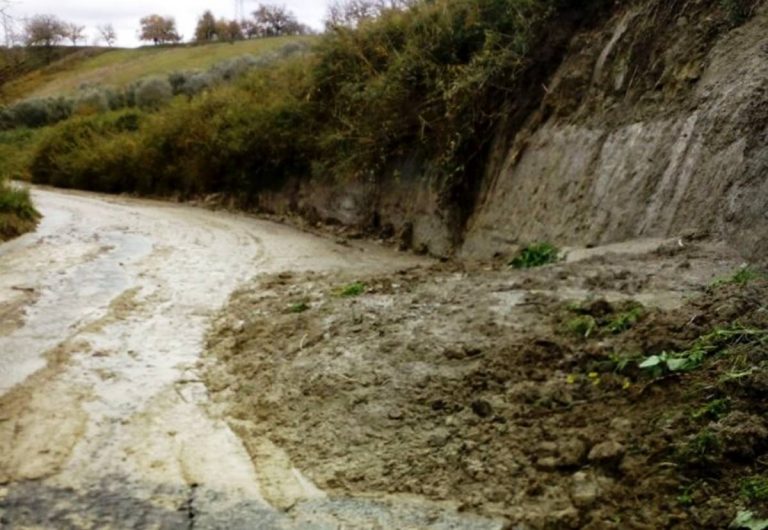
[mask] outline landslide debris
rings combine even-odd
[[[506,517],[519,528],[724,528],[737,518],[767,517],[763,490],[768,472],[768,426],[764,396],[768,388],[768,281],[756,274],[741,282],[737,261],[718,246],[702,242],[682,248],[674,245],[642,255],[600,255],[575,263],[562,263],[528,271],[515,271],[502,264],[468,265],[442,264],[380,276],[356,277],[307,273],[262,276],[236,294],[209,336],[206,383],[242,437],[267,439],[284,450],[297,468],[330,495],[407,493],[460,503],[464,510]],[[699,363],[685,371],[658,366],[639,368],[651,358],[692,358],[698,348],[705,352]]]

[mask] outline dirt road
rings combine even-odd
[[[35,190],[34,201],[45,216],[37,232],[0,247],[0,528],[396,528],[498,528],[499,522],[457,514],[451,505],[429,504],[417,497],[376,499],[329,498],[299,473],[279,447],[267,447],[256,467],[239,439],[214,411],[196,367],[211,318],[240,283],[258,273],[297,271],[383,273],[415,264],[416,258],[395,254],[372,245],[341,245],[279,225],[235,215],[154,202]],[[280,502],[265,502],[264,489]]]

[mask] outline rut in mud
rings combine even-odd
[[[740,514],[763,515],[768,467],[768,427],[764,400],[768,354],[768,283],[745,269],[731,282],[712,283],[739,270],[740,261],[722,245],[684,239],[661,243],[652,241],[570,253],[572,261],[521,273],[502,264],[418,266],[383,275],[278,274],[261,276],[239,291],[209,337],[209,365],[206,381],[256,462],[270,445],[283,447],[296,466],[321,488],[339,494],[411,494],[460,503],[463,510],[505,517],[516,528],[724,528]],[[637,366],[648,356],[696,350],[706,352],[701,365],[687,372],[655,373]]]

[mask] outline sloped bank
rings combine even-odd
[[[313,180],[290,184],[277,193],[260,195],[259,208],[277,213],[298,212],[307,218],[349,224],[389,236],[397,235],[404,244],[440,255],[457,252],[466,257],[485,257],[513,251],[521,243],[546,239],[562,244],[601,244],[639,237],[666,237],[693,230],[726,240],[748,258],[762,259],[768,249],[766,206],[768,161],[768,48],[764,36],[768,30],[768,10],[764,3],[736,2],[729,12],[720,1],[694,0],[682,2],[643,1],[620,6],[599,28],[575,33],[560,64],[542,85],[530,88],[541,93],[522,98],[536,106],[522,109],[510,106],[506,121],[499,126],[479,172],[469,173],[458,182],[447,183],[412,159],[377,180],[329,184]]]

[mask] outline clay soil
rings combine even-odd
[[[394,274],[359,277],[307,273],[262,275],[236,294],[208,337],[207,385],[248,447],[248,440],[265,439],[286,451],[293,464],[323,490],[340,495],[405,494],[458,503],[464,511],[505,517],[513,528],[727,528],[737,517],[754,522],[768,515],[768,460],[768,370],[768,283],[756,273],[733,277],[741,262],[720,244],[679,239],[639,252],[593,251],[576,260],[520,272],[502,263],[475,265],[438,264],[402,270]],[[700,363],[684,371],[640,369],[639,364],[651,355],[703,352]]]

